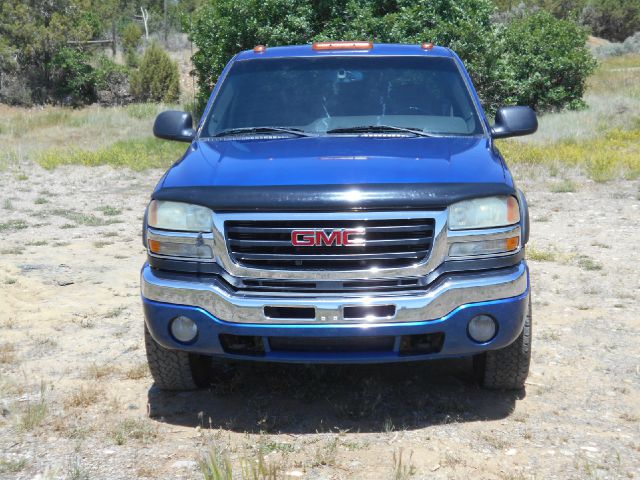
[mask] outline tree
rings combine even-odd
[[[548,12],[543,10],[512,21],[501,34],[501,50],[500,55],[503,60],[503,68],[501,75],[507,80],[498,95],[507,101],[523,105],[531,105],[540,110],[557,110],[567,106],[571,108],[580,108],[583,104],[582,100],[586,80],[593,70],[596,64],[586,46],[587,32],[584,28],[570,21],[558,19]]]
[[[279,45],[306,43],[312,34],[312,22],[313,10],[308,0],[218,0],[199,10],[195,17],[190,34],[198,49],[193,58],[201,96],[206,97],[212,88],[227,62],[240,50],[250,48],[258,44]]]
[[[158,43],[154,42],[145,52],[141,61],[139,69],[132,75],[131,84],[132,92],[137,101],[150,101],[171,103],[178,101],[180,92],[179,87],[179,73],[177,63],[172,61],[168,54],[160,47]]]

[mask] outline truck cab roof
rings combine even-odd
[[[428,49],[422,48],[422,44],[386,44],[374,43],[372,48],[362,49],[347,49],[341,48],[322,50],[315,50],[312,44],[275,47],[266,47],[262,52],[257,52],[252,49],[240,52],[235,59],[236,61],[263,58],[303,57],[330,56],[414,56],[418,55],[423,56],[453,57],[454,56],[451,50],[447,48],[439,46],[434,46]]]

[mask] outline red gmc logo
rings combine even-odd
[[[291,234],[291,245],[308,247],[317,246],[361,246],[365,244],[365,237],[353,237],[357,235],[364,235],[365,231],[362,227],[361,229],[335,229],[326,231],[323,229],[299,230],[293,230]]]

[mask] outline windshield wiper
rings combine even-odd
[[[409,133],[418,136],[431,137],[435,136],[420,129],[408,128],[390,125],[371,125],[367,126],[358,126],[337,128],[326,131],[327,134],[346,133],[382,133],[391,131],[394,132],[400,132]]]
[[[247,134],[258,133],[256,134],[265,133],[283,133],[303,137],[313,136],[314,135],[297,128],[278,127],[262,126],[260,127],[254,127],[232,128],[222,131],[214,135],[214,137],[221,137],[230,135]]]

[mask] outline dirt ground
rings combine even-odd
[[[0,479],[69,478],[73,479],[202,478],[196,462],[208,451],[224,452],[238,472],[259,457],[282,472],[278,478],[336,479],[433,478],[640,478],[640,249],[640,192],[637,180],[597,184],[569,171],[570,183],[534,169],[515,172],[530,201],[532,228],[530,256],[534,314],[533,364],[525,392],[485,392],[474,385],[466,360],[377,367],[238,366],[228,371],[219,385],[209,390],[172,394],[155,390],[145,365],[138,274],[145,257],[140,238],[141,215],[160,171],[135,173],[108,168],[65,167],[49,172],[29,163],[0,174]]]

